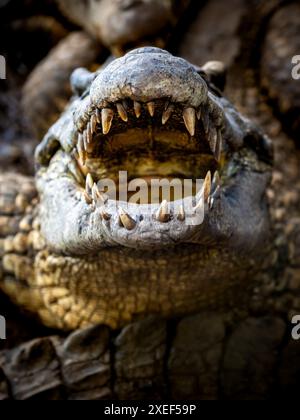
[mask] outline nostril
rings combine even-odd
[[[118,0],[118,6],[120,10],[127,10],[138,6],[142,4],[143,2],[143,0]]]

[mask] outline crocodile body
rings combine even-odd
[[[299,392],[299,342],[291,340],[291,318],[300,311],[299,281],[300,275],[299,238],[300,234],[299,211],[300,190],[299,179],[299,154],[266,104],[266,99],[260,95],[257,63],[239,52],[238,42],[247,43],[238,33],[239,25],[236,21],[229,38],[229,74],[227,91],[241,110],[260,124],[274,140],[275,160],[272,183],[267,192],[271,215],[272,237],[265,261],[256,271],[254,283],[253,275],[249,277],[250,291],[237,296],[247,296],[245,304],[233,311],[222,313],[220,302],[219,309],[211,312],[209,308],[199,314],[173,320],[147,320],[131,324],[116,333],[102,327],[76,332],[65,338],[65,334],[55,335],[52,331],[37,332],[33,330],[32,337],[46,337],[25,343],[19,338],[11,342],[10,349],[1,353],[0,394],[2,398],[25,399],[36,397],[51,399],[151,398],[241,399],[292,398]],[[37,291],[35,295],[36,311],[43,309],[45,304],[38,287],[28,287],[27,283],[32,273],[32,258],[45,246],[39,232],[39,223],[32,222],[36,215],[31,213],[37,204],[32,179],[3,177],[2,218],[1,222],[2,238],[10,236],[7,246],[6,286],[13,296],[18,289],[18,298],[22,306],[31,306],[33,288]],[[179,53],[200,66],[204,59],[214,59],[218,54],[191,47],[190,39],[199,39],[206,43],[209,36],[202,19],[212,25],[220,20],[213,11],[217,5],[212,0],[187,34]],[[296,95],[298,85],[288,79],[288,83]],[[244,8],[236,8],[242,20],[247,13]],[[28,321],[24,327],[30,336],[31,325]],[[219,39],[211,39],[217,52]],[[8,331],[12,337],[15,324],[11,324]],[[282,2],[273,2],[276,12]],[[45,310],[44,319],[49,319],[49,311]],[[32,380],[29,387],[27,379],[29,372]],[[271,8],[266,13],[273,15],[275,10]],[[4,239],[0,245],[4,255]],[[35,354],[38,350],[40,357],[37,361]],[[31,267],[26,275],[24,267]],[[245,78],[236,77],[241,72]],[[90,344],[86,352],[86,342]]]

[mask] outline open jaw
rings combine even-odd
[[[49,246],[57,252],[75,255],[95,253],[106,247],[119,246],[138,249],[157,249],[183,244],[214,248],[225,247],[249,252],[263,243],[268,231],[268,212],[264,194],[270,178],[271,149],[269,144],[256,127],[241,117],[228,101],[192,65],[161,50],[153,48],[143,48],[132,52],[112,63],[96,76],[80,99],[76,100],[47,135],[37,150],[37,160],[41,165],[37,179],[41,198],[42,228]],[[175,181],[192,180],[192,194],[184,193],[178,198],[173,189],[167,198],[160,193],[154,197],[148,193],[154,180]],[[125,200],[119,177],[120,172],[126,172],[125,190],[138,179],[148,186],[146,198],[133,201],[136,196],[131,190]],[[100,191],[104,179],[112,181],[117,187],[115,197],[109,191]]]
[[[217,169],[221,161],[222,135],[220,126],[215,126],[209,131],[208,118],[206,129],[200,124],[201,112],[197,116],[194,108],[188,108],[181,104],[173,104],[162,98],[145,104],[135,101],[125,100],[109,107],[95,110],[89,121],[79,133],[77,148],[77,162],[82,172],[86,177],[83,195],[87,204],[95,208],[100,207],[107,218],[112,217],[104,207],[111,198],[111,203],[120,214],[120,226],[130,231],[134,230],[139,220],[151,217],[162,223],[166,223],[175,218],[182,222],[186,222],[186,212],[191,214],[196,206],[204,211],[204,205],[212,202],[214,195],[219,187],[220,181]],[[190,203],[191,208],[187,208],[188,199]],[[199,183],[205,179],[204,185]],[[113,188],[109,188],[112,182]]]

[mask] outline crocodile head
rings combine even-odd
[[[142,48],[131,52],[90,77],[85,92],[73,102],[60,119],[50,130],[35,152],[38,165],[37,182],[41,202],[40,207],[43,234],[51,252],[86,263],[86,275],[97,277],[99,281],[99,300],[107,279],[117,286],[118,298],[106,291],[112,308],[115,301],[134,297],[138,302],[141,289],[145,305],[135,305],[126,319],[132,319],[136,313],[155,312],[170,314],[192,311],[225,297],[227,290],[236,284],[239,289],[251,266],[254,270],[269,233],[269,221],[266,192],[270,179],[272,163],[272,148],[268,140],[255,125],[242,117],[211,81],[216,76],[214,64],[200,69],[162,50],[154,48]],[[119,176],[120,171],[127,173],[126,192],[136,179],[148,186],[155,180],[193,180],[192,192],[178,198],[173,190],[171,196],[164,200],[161,194],[136,202],[132,193],[124,200]],[[115,196],[110,195],[112,190],[101,191],[103,178],[116,185]]]
[[[63,12],[77,23],[102,41],[104,45],[116,52],[129,49],[134,45],[146,43],[155,44],[160,43],[175,25],[182,14],[189,4],[191,0],[87,0],[57,0]]]

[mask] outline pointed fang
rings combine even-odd
[[[165,125],[168,121],[172,115],[172,114],[174,110],[174,105],[170,104],[163,113],[162,118],[162,124]]]
[[[164,200],[161,205],[159,209],[156,214],[156,218],[158,221],[162,223],[166,223],[170,221],[169,206],[168,202],[165,200]]]
[[[154,102],[150,102],[147,104],[147,108],[149,113],[151,117],[154,117],[155,111],[155,104]]]
[[[188,131],[192,137],[195,135],[196,119],[196,113],[194,108],[186,108],[183,112],[183,117],[186,127]]]
[[[140,103],[136,101],[134,101],[134,109],[136,117],[136,118],[140,118],[142,111],[142,107]]]
[[[118,103],[117,106],[118,113],[120,117],[124,122],[128,122],[128,117],[125,107],[120,103]]]
[[[185,215],[185,211],[183,206],[181,204],[178,215],[178,220],[182,222],[184,222],[186,217]]]
[[[203,187],[204,202],[207,203],[211,192],[212,181],[211,172],[209,171],[206,176]]]
[[[102,126],[103,134],[106,135],[108,134],[111,128],[113,119],[114,118],[114,114],[113,110],[107,108],[102,110]]]
[[[128,231],[132,231],[136,227],[136,223],[121,207],[119,210],[119,216],[121,225],[123,225]]]
[[[86,178],[86,188],[85,188],[87,193],[88,193],[89,195],[92,190],[94,183],[93,179],[90,173],[89,172]]]
[[[104,210],[103,209],[100,213],[102,219],[108,222],[109,220],[110,222],[111,216],[111,215]]]
[[[88,205],[91,205],[93,201],[92,199],[86,191],[84,191],[83,196],[85,200]]]

